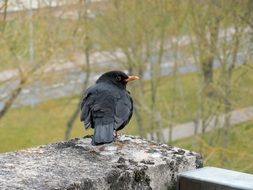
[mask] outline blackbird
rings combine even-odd
[[[127,125],[130,120],[132,116],[133,110],[133,102],[129,92],[126,89],[127,82],[138,79],[140,78],[136,76],[127,76],[124,72],[118,71],[111,71],[105,73],[99,77],[95,84],[87,89],[84,94],[82,99],[81,106],[81,114],[80,118],[84,123],[86,129],[90,127],[94,129],[94,134],[92,138],[92,145],[98,145],[107,143],[111,143],[117,135],[117,131],[123,129]]]

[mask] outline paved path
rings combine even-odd
[[[172,141],[192,136],[194,135],[195,122],[188,122],[186,123],[176,125],[173,127],[172,136]],[[237,124],[251,120],[253,120],[253,105],[252,107],[248,107],[237,110],[231,112],[231,121],[230,119],[231,125],[233,125]],[[224,114],[223,114],[219,116],[218,117],[218,125],[215,124],[215,118],[212,119],[206,129],[206,132],[210,131],[216,128],[220,128],[224,123]],[[161,134],[165,142],[169,142],[169,133],[170,129],[169,128],[165,128]],[[201,132],[201,126],[199,126],[198,129],[197,133],[200,134]],[[156,141],[157,138],[157,134],[155,132],[153,135]],[[148,134],[146,138],[151,139],[151,134]]]

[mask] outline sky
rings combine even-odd
[[[8,8],[7,10],[8,12],[17,11],[33,8],[31,9],[35,9],[39,7],[54,6],[60,5],[65,3],[63,2],[66,2],[66,0],[9,0],[8,4]],[[0,2],[0,6],[1,8],[4,2],[4,1],[2,1]],[[1,11],[0,12],[3,12],[3,8]]]

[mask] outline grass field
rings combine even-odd
[[[182,139],[173,143],[173,145],[187,149],[196,151],[201,152],[204,158],[204,165],[220,167],[236,170],[253,174],[253,145],[252,141],[253,137],[253,117],[252,120],[248,122],[232,127],[229,134],[229,145],[227,149],[223,150],[221,147],[222,142],[220,137],[221,131],[219,130],[214,131],[207,134],[185,139]],[[193,147],[192,143],[194,138],[198,146]],[[222,162],[222,154],[224,154],[226,159],[225,163]]]
[[[66,122],[70,115],[72,110],[76,105],[78,98],[63,98],[61,99],[53,100],[39,104],[35,108],[29,107],[21,107],[16,109],[12,109],[0,123],[0,137],[1,141],[0,146],[0,152],[10,151],[48,143],[55,142],[62,140],[64,135]],[[204,162],[205,165],[221,167],[238,170],[244,172],[253,173],[253,145],[252,141],[253,137],[253,120],[246,123],[241,124],[231,128],[231,131],[229,137],[230,141],[228,149],[224,150],[227,160],[225,164],[221,162],[222,149],[220,147],[219,137],[220,131],[215,131],[202,136],[194,137],[198,145],[195,147],[192,146],[192,138],[183,139],[172,143],[173,145],[202,153],[205,159]],[[93,131],[84,131],[82,124],[78,119],[75,124],[71,137],[81,137],[90,133]],[[132,120],[129,125],[124,131],[124,133],[137,133],[135,127],[134,120]],[[207,144],[211,141],[216,142],[212,145]]]
[[[58,99],[54,99],[38,104],[33,107],[27,106],[20,107],[10,110],[0,122],[0,152],[12,151],[20,149],[63,140],[67,121],[78,103],[78,96],[74,96],[72,97],[66,97]],[[159,80],[158,98],[158,107],[160,108],[161,112],[166,114],[166,108],[163,107],[164,102],[168,102],[177,101],[178,104],[184,104],[185,108],[179,112],[175,117],[176,122],[185,122],[193,119],[195,115],[196,103],[195,95],[197,88],[197,79],[195,74],[188,74],[180,76],[180,84],[184,94],[184,102],[179,98],[173,100],[171,91],[172,79],[171,77],[164,77]],[[253,76],[249,73],[245,73],[242,79],[238,80],[236,86],[240,87],[239,90],[234,92],[235,99],[240,100],[233,106],[238,108],[253,105],[252,99],[250,95],[253,82]],[[70,138],[79,137],[92,133],[92,131],[84,131],[83,126],[78,117],[75,124]],[[124,130],[123,133],[132,134],[138,134],[135,117],[133,118],[129,124]],[[238,126],[238,130],[232,133],[234,138],[232,140],[235,145],[240,144],[240,139],[241,133]],[[149,105],[149,94],[150,84],[147,82],[144,87],[146,92],[144,99]],[[250,151],[249,147],[245,145],[240,147],[241,149],[236,148],[232,150],[239,150],[242,155],[246,154],[245,152]],[[147,115],[144,119],[145,121],[145,132],[149,131]],[[182,146],[188,148],[192,148],[187,144],[177,142],[176,145]],[[206,163],[216,162],[216,158],[209,157],[213,159],[207,159]],[[248,171],[248,169],[243,166],[233,166],[242,170]],[[245,126],[244,135],[246,135],[253,130],[247,131]],[[247,145],[252,146],[252,142],[249,141]],[[251,160],[246,155],[245,159]]]

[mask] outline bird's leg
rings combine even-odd
[[[121,135],[121,133],[117,131],[116,132],[116,138],[120,137]]]
[[[117,138],[120,136],[120,132],[119,134],[118,131],[115,130],[114,133],[114,137]]]

